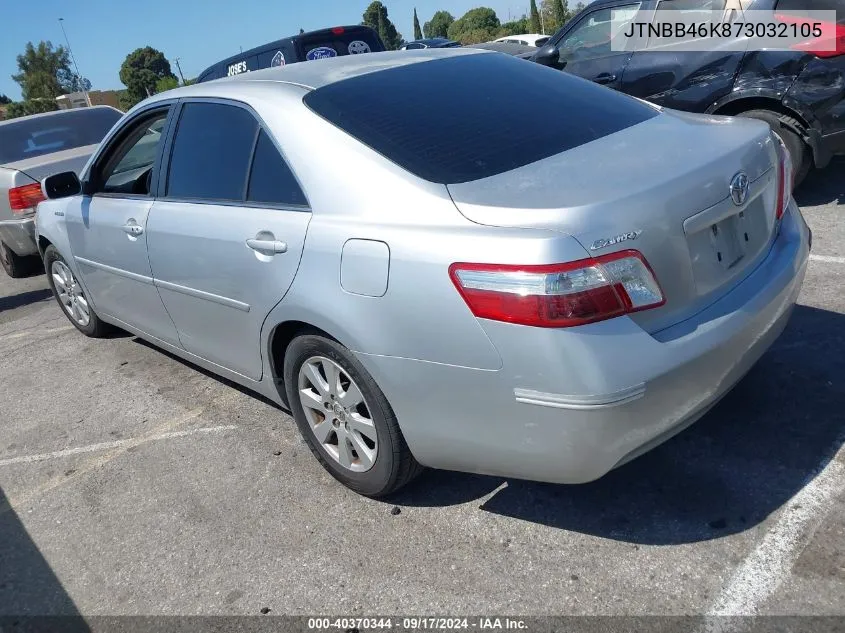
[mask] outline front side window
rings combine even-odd
[[[600,9],[586,15],[578,24],[559,44],[560,60],[568,62],[580,61],[605,57],[616,53],[612,48],[612,40],[635,18],[642,3],[635,3],[628,5]]]
[[[99,193],[147,195],[151,194],[152,175],[153,168],[163,137],[163,130],[169,111],[165,109],[151,114],[131,127],[110,153],[106,154],[101,162],[102,168],[99,180],[102,184],[98,189]]]
[[[244,199],[247,176],[258,127],[257,122],[250,112],[238,106],[213,103],[188,103],[183,106],[176,130],[170,160],[166,191],[167,197],[205,200],[240,201]]]

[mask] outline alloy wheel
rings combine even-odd
[[[355,472],[366,472],[372,468],[378,455],[378,438],[371,412],[360,388],[344,369],[330,358],[314,356],[307,359],[300,368],[298,376],[298,391],[300,402],[313,435],[332,459],[348,470]]]
[[[60,304],[71,319],[81,327],[86,327],[90,321],[90,311],[89,306],[82,290],[69,267],[63,262],[59,260],[52,261],[50,272]]]

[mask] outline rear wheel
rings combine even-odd
[[[365,496],[380,497],[394,492],[408,483],[423,470],[413,458],[401,432],[395,415],[386,398],[371,376],[351,352],[338,343],[323,336],[309,334],[297,337],[289,344],[284,361],[284,377],[289,404],[299,429],[315,456],[330,474],[349,488]]]
[[[6,243],[0,242],[0,264],[8,276],[12,278],[21,278],[32,274],[37,270],[38,262],[38,258],[34,257],[18,256]]]
[[[770,110],[752,110],[736,115],[745,118],[753,118],[768,123],[773,132],[781,138],[788,150],[793,164],[794,178],[794,186],[798,186],[806,176],[812,166],[812,158],[809,148],[803,140],[792,128],[801,128],[801,123],[795,119]]]
[[[97,338],[105,336],[110,329],[108,325],[100,320],[89,303],[82,288],[71,269],[54,246],[50,245],[46,248],[44,255],[44,265],[50,287],[64,314],[78,330],[87,336]]]

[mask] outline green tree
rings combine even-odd
[[[576,5],[572,13],[571,17],[573,17],[583,11],[586,6],[584,2],[580,1],[576,4]]]
[[[417,40],[422,39],[423,36],[416,10],[414,7],[413,21],[414,35],[414,39]]]
[[[179,84],[178,80],[174,77],[165,77],[156,81],[155,89],[155,93],[165,92],[165,91],[177,88]]]
[[[500,30],[500,37],[521,34],[525,34],[529,32],[530,23],[527,16],[523,15],[521,18],[508,22],[502,24]]]
[[[541,28],[541,22],[540,17],[536,3],[536,0],[530,0],[530,27],[531,33],[540,33],[542,29]]]
[[[470,10],[463,16],[451,24],[448,30],[448,38],[466,44],[472,44],[489,41],[496,38],[501,28],[501,24],[494,10],[487,7],[479,7]]]
[[[374,0],[367,8],[363,15],[363,24],[372,28],[377,31],[387,50],[397,50],[402,44],[402,38],[389,18],[387,9],[380,0]]]
[[[58,96],[73,91],[77,86],[77,79],[70,69],[70,63],[67,50],[60,46],[54,49],[52,43],[48,41],[40,41],[36,47],[31,41],[27,43],[23,54],[17,56],[16,60],[19,72],[11,78],[21,86],[22,100],[27,101],[35,99],[54,99]]]
[[[58,110],[58,105],[55,99],[32,99],[19,102],[13,102],[8,105],[6,109],[5,115],[7,119],[17,118],[23,116]]]
[[[3,105],[12,103],[12,101],[8,96],[4,94],[0,94],[0,105]]]
[[[455,20],[453,16],[447,11],[442,10],[436,12],[430,21],[426,22],[423,26],[423,32],[426,38],[444,37],[448,37],[448,29]]]
[[[542,17],[542,25],[545,29],[546,34],[553,34],[562,26],[567,22],[570,17],[567,0],[542,0],[539,10]]]
[[[552,4],[554,16],[557,22],[557,26],[556,29],[562,27],[568,21],[570,17],[568,5],[568,0],[553,0]]]
[[[158,82],[163,79],[172,78],[175,82],[177,77],[172,73],[170,64],[162,52],[148,46],[143,48],[139,48],[127,55],[121,67],[119,75],[121,82],[128,88],[120,101],[121,107],[128,109],[156,92]]]

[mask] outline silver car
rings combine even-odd
[[[96,107],[39,114],[0,122],[0,264],[10,277],[19,277],[27,274],[40,264],[35,238],[34,221],[37,204],[43,199],[39,182],[49,175],[70,170],[80,171],[101,140],[122,115],[118,110],[105,106]]]
[[[580,79],[496,53],[455,49],[345,57],[261,71],[168,92],[139,104],[114,128],[81,174],[56,174],[42,183],[49,200],[38,207],[39,243],[56,297],[68,318],[85,335],[100,336],[113,324],[289,408],[315,456],[334,477],[363,495],[386,495],[410,481],[424,466],[563,483],[592,481],[668,438],[701,417],[748,371],[784,329],[802,284],[812,238],[793,197],[789,158],[762,122],[670,112]],[[157,129],[156,151],[142,165],[134,152]]]

